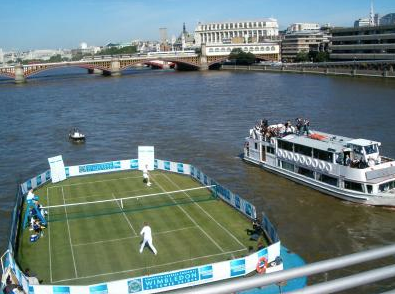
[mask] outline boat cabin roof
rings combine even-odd
[[[380,146],[380,143],[375,141],[372,141],[364,139],[355,139],[348,142],[348,143],[353,145],[364,146],[369,146],[373,144],[379,144]]]
[[[350,144],[362,146],[366,146],[374,144],[380,144],[379,142],[362,139],[354,139],[350,138],[312,130],[311,133],[314,134],[309,136],[305,135],[301,135],[291,134],[281,138],[282,140],[316,149],[337,153],[342,152],[346,149],[348,144]]]

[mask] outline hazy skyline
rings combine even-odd
[[[296,22],[316,22],[322,24],[329,23],[336,26],[352,26],[355,19],[369,16],[371,0],[354,0],[308,1],[278,0],[216,1],[202,0],[193,2],[177,0],[71,0],[64,1],[51,0],[3,0],[1,4],[0,32],[0,48],[6,51],[11,50],[77,48],[82,41],[95,46],[104,45],[110,42],[127,42],[135,39],[148,40],[159,40],[159,27],[167,27],[169,37],[180,34],[184,21],[188,31],[193,32],[197,23],[203,22],[253,20],[271,17],[278,19],[280,29],[284,29],[290,24]],[[375,14],[379,12],[381,16],[395,11],[395,5],[394,0],[375,0],[374,5]]]

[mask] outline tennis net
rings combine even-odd
[[[94,217],[113,214],[159,208],[169,206],[182,205],[195,202],[211,201],[217,198],[216,185],[210,185],[208,186],[196,187],[192,188],[154,193],[139,195],[134,195],[122,197],[118,197],[114,194],[108,195],[106,199],[93,201],[66,203],[64,199],[64,204],[44,206],[43,208],[48,211],[47,222],[63,221],[62,220]]]

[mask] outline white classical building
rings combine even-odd
[[[195,45],[199,46],[203,43],[208,45],[213,44],[236,43],[256,43],[274,39],[278,36],[278,23],[276,19],[272,18],[251,21],[218,22],[210,23],[198,23],[198,24],[195,30]]]

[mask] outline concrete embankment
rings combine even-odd
[[[307,67],[289,66],[285,65],[281,66],[257,65],[246,66],[240,65],[222,65],[220,70],[230,70],[253,71],[278,72],[281,73],[291,73],[314,74],[330,75],[343,76],[366,77],[395,78],[395,70],[385,70],[363,69],[337,68],[313,67]]]

